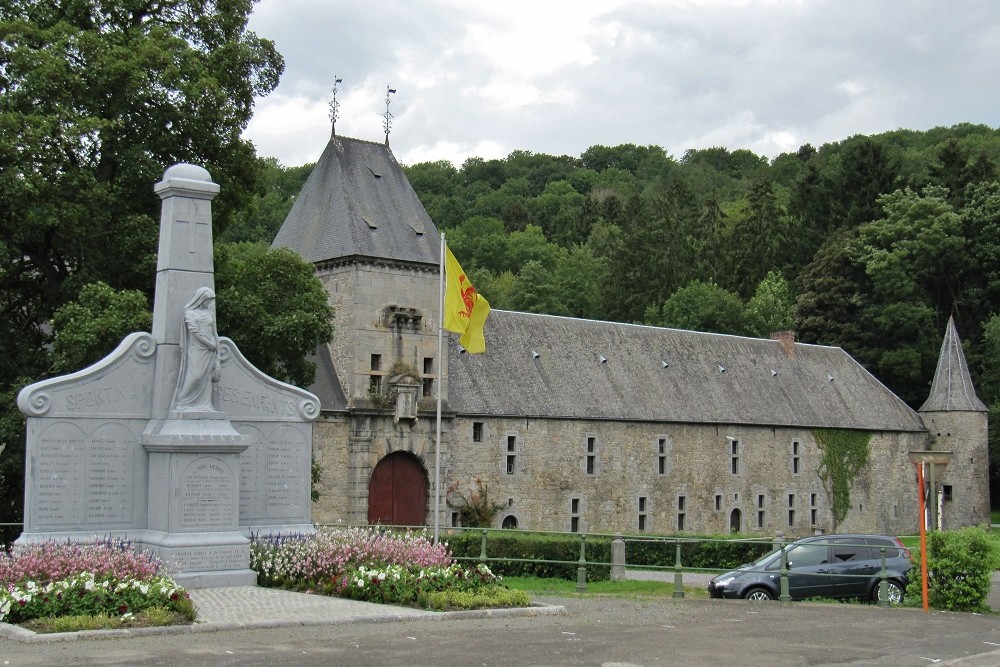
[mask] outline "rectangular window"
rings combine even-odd
[[[731,470],[731,474],[735,475],[740,473],[740,458],[739,441],[733,438],[730,442]]]
[[[681,495],[677,497],[677,501],[678,511],[685,511],[686,500],[686,496]]]
[[[950,484],[942,484],[942,501],[953,501],[953,486]]]
[[[815,526],[817,523],[817,510],[814,508],[810,510],[811,525]]]
[[[381,393],[382,389],[382,376],[378,375],[371,375],[369,379],[369,392]],[[373,373],[377,372],[381,370],[381,354],[370,354],[370,371]]]
[[[677,514],[677,531],[685,531],[685,514],[681,512]]]
[[[667,474],[667,438],[661,437],[657,439],[657,471],[659,475],[663,475]]]
[[[647,527],[647,496],[638,496],[638,531],[645,531]]]
[[[811,493],[810,496],[810,506],[815,507],[817,506],[817,502],[818,496],[816,493]]]
[[[646,531],[646,520],[647,518],[645,514],[640,514],[638,517],[638,531]]]
[[[719,512],[722,508],[722,495],[720,494],[716,494],[715,497],[715,509]]]
[[[484,422],[473,422],[473,437],[472,435],[473,442],[480,443],[483,441],[483,432]]]
[[[434,357],[427,357],[423,359],[423,374],[434,374]]]
[[[596,474],[596,437],[592,436],[586,436],[586,451],[585,468],[587,476]]]
[[[765,512],[761,510],[758,510],[757,515],[757,522],[758,528],[764,528],[764,522]]]
[[[763,509],[765,501],[765,497],[763,494],[759,494],[757,498],[757,505],[759,509]]]
[[[580,532],[580,498],[570,498],[570,532]]]
[[[433,378],[426,377],[422,379],[422,396],[426,398],[427,397],[432,397],[434,391]]]
[[[789,508],[793,508],[795,504],[795,494],[791,493],[789,494],[788,495],[788,506]]]
[[[795,510],[793,509],[789,509],[788,512],[788,524],[790,527],[794,525],[795,517]]]
[[[459,521],[460,514],[457,512],[451,512],[451,527],[458,527],[460,524],[460,519]]]
[[[506,474],[511,475],[515,473],[517,461],[517,435],[507,435],[507,442],[506,467]]]

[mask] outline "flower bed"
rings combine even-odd
[[[298,535],[254,537],[251,547],[251,567],[257,571],[259,585],[333,595],[371,602],[439,609],[505,606],[521,606],[531,603],[527,595],[504,587],[501,578],[483,564],[467,567],[453,563],[446,544],[435,545],[420,533],[395,533],[377,529],[351,528],[339,530],[328,529],[311,536]]]
[[[43,542],[0,553],[0,621],[14,623],[71,616],[120,616],[129,621],[137,614],[154,609],[161,609],[180,616],[189,621],[194,619],[194,608],[185,590],[160,571],[160,562],[151,553],[135,550],[130,542],[119,540],[107,540],[90,544]]]

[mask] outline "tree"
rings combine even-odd
[[[646,310],[646,324],[689,330],[731,334],[743,334],[745,330],[743,319],[743,305],[737,295],[727,291],[715,284],[694,280],[688,285],[678,290],[658,309],[654,306]]]
[[[313,267],[292,251],[282,248],[270,249],[264,244],[216,244],[215,255],[218,329],[220,334],[232,338],[247,359],[268,375],[306,388],[314,381],[315,365],[306,358],[320,345],[328,343],[332,336],[332,310],[328,304],[326,291],[313,274]]]
[[[151,314],[148,301],[143,292],[136,290],[116,291],[105,283],[99,282],[84,286],[76,300],[63,305],[56,312],[52,321],[53,335],[51,368],[54,373],[68,373],[77,371],[105,357],[130,333],[138,331],[148,331],[151,327]]]
[[[749,335],[761,337],[767,337],[775,332],[788,330],[793,327],[792,309],[794,304],[790,286],[780,272],[770,271],[758,285],[753,296],[746,304],[744,310],[745,327]]]

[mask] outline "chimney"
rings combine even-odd
[[[770,339],[778,342],[782,347],[786,355],[790,359],[795,359],[796,354],[795,349],[795,331],[779,331],[771,334]]]

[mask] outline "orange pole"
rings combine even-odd
[[[925,612],[929,612],[928,585],[927,558],[926,541],[926,511],[924,497],[924,488],[923,463],[916,464],[919,493],[919,525],[921,568],[922,607]]]

